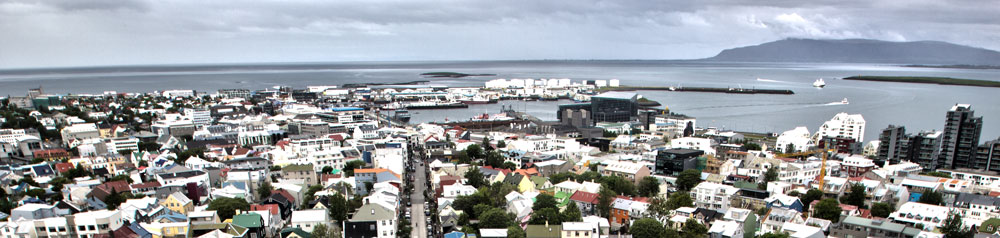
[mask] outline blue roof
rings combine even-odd
[[[461,232],[456,231],[454,232],[448,233],[443,236],[446,238],[461,238],[465,237],[466,234]]]
[[[222,187],[226,187],[227,186],[232,185],[237,188],[244,190],[246,190],[247,189],[246,182],[234,181],[230,182],[226,182],[222,184]]]
[[[337,108],[333,108],[330,110],[338,112],[341,111],[349,111],[364,110],[363,108],[353,107],[339,107]]]
[[[44,176],[53,175],[54,171],[46,164],[42,164],[44,165],[38,165],[32,166],[32,169],[36,175],[40,176]]]
[[[141,227],[140,223],[138,222],[134,222],[136,223],[130,223],[129,228],[141,238],[148,238],[152,236],[148,231]]]
[[[173,212],[167,214],[156,217],[154,220],[166,219],[172,222],[178,222],[187,221],[187,217],[184,215],[179,213]]]

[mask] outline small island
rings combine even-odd
[[[476,76],[496,76],[496,74],[471,74],[452,72],[427,72],[429,73],[424,73],[420,74],[421,76],[435,78],[460,78]]]
[[[845,80],[855,80],[874,81],[891,82],[914,83],[949,85],[971,86],[984,87],[1000,87],[1000,81],[979,80],[971,79],[964,79],[945,77],[935,77],[913,76],[851,76],[843,78]]]

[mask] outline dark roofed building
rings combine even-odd
[[[662,150],[657,153],[655,165],[655,173],[658,174],[670,176],[677,176],[683,171],[689,169],[695,169],[697,165],[697,158],[705,153],[701,150],[681,149],[671,149],[669,150]]]

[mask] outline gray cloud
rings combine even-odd
[[[563,1],[512,0],[505,1],[423,0],[337,0],[246,1],[226,0],[208,1],[186,0],[163,1],[149,0],[0,0],[0,68],[120,64],[148,64],[232,62],[381,60],[522,59],[664,59],[708,57],[725,48],[756,44],[788,37],[827,38],[870,38],[888,40],[940,40],[994,49],[1000,48],[1000,0],[973,1],[903,0],[825,0],[811,1],[789,0],[760,1],[716,0],[695,1],[593,0]]]

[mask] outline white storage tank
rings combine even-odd
[[[620,83],[618,79],[613,79],[609,80],[609,86],[612,87],[619,87],[620,85]]]

